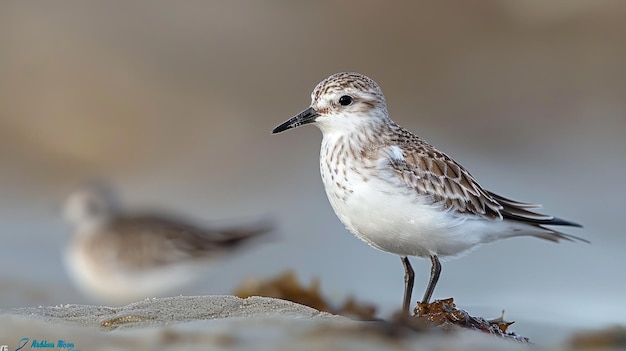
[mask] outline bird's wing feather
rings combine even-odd
[[[483,189],[471,174],[459,164],[448,156],[409,132],[405,130],[403,143],[390,144],[379,150],[378,157],[382,157],[384,167],[390,169],[393,178],[421,195],[431,196],[433,201],[441,204],[446,209],[450,209],[458,213],[470,214],[480,217],[494,219],[507,219],[525,223],[549,232],[545,236],[552,240],[565,239],[587,241],[584,239],[565,234],[543,227],[543,225],[556,225],[581,227],[581,225],[555,217],[534,212],[530,209],[540,208],[540,205],[512,200]]]
[[[459,213],[465,213],[487,218],[502,218],[502,212],[503,207],[490,193],[483,189],[471,175],[460,165],[448,156],[418,139],[407,145],[396,145],[388,146],[381,150],[381,155],[384,159],[384,163],[392,171],[393,177],[408,187],[414,189],[419,195],[431,196],[433,201],[441,204],[447,209],[451,209]]]
[[[108,227],[108,233],[99,244],[112,246],[117,256],[116,261],[134,267],[163,265],[186,260],[196,257],[218,256],[239,246],[248,239],[268,231],[269,227],[259,228],[234,228],[222,230],[215,230],[205,229],[171,217],[140,215],[141,216],[125,217],[119,218]]]

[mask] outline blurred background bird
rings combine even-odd
[[[80,289],[106,303],[123,304],[149,297],[162,296],[169,293],[175,293],[178,288],[198,280],[203,281],[203,276],[216,260],[232,254],[270,231],[273,226],[267,221],[223,228],[207,228],[171,215],[146,212],[128,212],[121,208],[117,195],[110,186],[103,183],[94,183],[71,194],[65,203],[65,217],[73,226],[75,231],[65,253],[66,269]],[[212,293],[210,284],[205,293]]]

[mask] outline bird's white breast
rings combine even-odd
[[[90,236],[79,236],[70,243],[65,252],[64,258],[66,267],[70,276],[80,289],[87,294],[107,303],[122,304],[140,300],[147,297],[161,296],[193,281],[193,278],[206,271],[206,267],[199,262],[180,264],[173,264],[165,266],[137,269],[121,266],[116,259],[116,253],[107,247],[90,245]],[[106,250],[96,253],[92,250]]]
[[[378,167],[379,160],[360,159],[358,154],[347,152],[348,146],[341,147],[337,144],[344,139],[325,136],[322,144],[320,166],[323,183],[330,202],[338,217],[350,232],[372,246],[381,250],[404,256],[428,256],[434,254],[441,256],[454,256],[475,246],[482,241],[480,230],[472,230],[471,221],[445,210],[438,204],[433,204],[429,197],[420,195],[413,189],[403,184],[399,184],[391,175]],[[337,151],[344,149],[344,154]]]

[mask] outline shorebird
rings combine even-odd
[[[415,256],[431,259],[430,279],[421,303],[429,303],[441,272],[440,257],[456,256],[479,245],[510,237],[531,236],[557,242],[561,240],[586,240],[559,232],[546,226],[581,226],[573,222],[535,212],[539,205],[511,200],[484,189],[463,166],[419,137],[395,123],[389,117],[384,96],[378,84],[364,75],[344,72],[332,75],[319,83],[311,93],[311,106],[275,128],[273,134],[311,123],[319,128],[323,134],[320,156],[321,177],[331,205],[340,220],[350,232],[374,248],[399,255],[405,270],[405,282],[403,310],[408,312],[414,283],[414,273],[408,257]]]
[[[272,226],[267,222],[238,227],[215,229],[204,228],[174,216],[154,213],[127,213],[123,211],[114,192],[103,184],[93,184],[70,194],[65,205],[65,217],[75,227],[75,232],[66,250],[65,261],[68,273],[83,291],[104,301],[120,304],[160,295],[191,283],[207,271],[213,261],[231,254],[270,230]]]

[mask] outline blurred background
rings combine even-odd
[[[357,71],[376,79],[385,93],[392,118],[464,164],[486,188],[514,199],[544,204],[546,212],[584,224],[585,228],[566,231],[593,242],[555,244],[527,238],[506,240],[480,248],[462,258],[445,262],[435,298],[454,297],[459,306],[478,316],[497,317],[504,308],[506,319],[517,321],[513,329],[537,342],[553,341],[574,330],[606,326],[624,320],[626,305],[623,301],[626,238],[621,227],[626,171],[626,4],[622,1],[532,0],[380,2],[355,0],[296,3],[284,1],[123,1],[0,1],[0,308],[75,303],[99,303],[75,290],[64,270],[61,253],[72,232],[60,215],[63,201],[72,189],[95,177],[109,179],[119,188],[128,208],[157,207],[207,222],[271,215],[278,220],[278,239],[251,249],[216,266],[206,279],[180,294],[230,293],[245,277],[266,278],[292,268],[304,283],[319,276],[323,292],[338,302],[350,295],[377,304],[383,317],[401,306],[404,273],[398,257],[371,249],[345,230],[326,201],[317,164],[321,135],[313,126],[271,136],[271,129],[309,105],[312,88],[326,76],[341,71]],[[427,281],[429,262],[413,259],[416,276],[415,296],[421,297]]]

